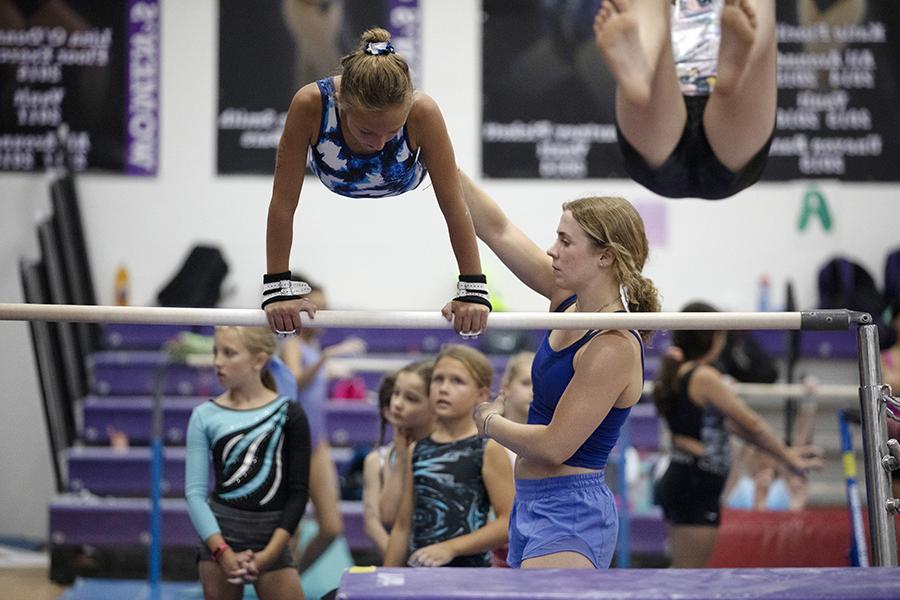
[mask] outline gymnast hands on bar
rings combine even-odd
[[[318,307],[307,299],[283,300],[264,307],[269,325],[273,332],[279,336],[284,337],[296,334],[302,329],[301,313],[306,312],[310,320],[314,318]]]
[[[453,324],[455,330],[465,339],[477,339],[486,329],[489,311],[485,305],[454,299],[446,304],[441,311],[442,315]]]
[[[300,277],[295,276],[289,269],[278,273],[268,273],[263,276],[262,298],[261,307],[265,312],[269,325],[273,332],[279,336],[289,336],[300,332],[302,325],[299,313],[306,312],[312,320],[318,307],[306,296],[314,290],[309,284]]]

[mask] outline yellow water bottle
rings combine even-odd
[[[115,305],[120,306],[129,306],[129,274],[127,268],[123,265],[120,264],[116,272],[115,278],[114,289]]]

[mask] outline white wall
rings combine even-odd
[[[0,535],[45,538],[46,503],[53,491],[53,476],[37,378],[33,365],[31,344],[27,324],[20,322],[0,322],[0,460]],[[48,202],[44,196],[48,181],[43,177],[0,175],[0,302],[22,302],[17,268],[20,255],[35,256],[37,245],[34,226],[36,213],[49,211]]]
[[[162,21],[161,160],[159,177],[146,180],[107,175],[85,175],[78,180],[98,300],[111,303],[114,273],[120,261],[130,268],[133,303],[153,304],[158,287],[171,276],[192,244],[205,241],[221,245],[231,266],[229,282],[236,290],[224,305],[255,308],[263,268],[265,217],[271,178],[215,176],[215,136],[218,3],[213,0],[163,1]],[[795,281],[802,307],[814,305],[814,272],[830,253],[846,253],[861,261],[880,279],[886,249],[898,244],[897,225],[900,214],[897,186],[820,183],[833,211],[834,230],[824,234],[816,224],[800,235],[795,230],[805,184],[761,184],[725,202],[662,200],[626,181],[593,180],[568,182],[486,181],[484,186],[502,202],[514,221],[544,247],[552,241],[562,201],[590,192],[617,192],[640,203],[661,203],[668,214],[667,246],[653,248],[647,271],[664,294],[666,310],[677,310],[689,299],[706,298],[728,309],[754,309],[757,278],[765,272],[772,278],[774,304],[781,303],[781,288],[788,277]],[[437,310],[453,290],[456,273],[446,231],[430,190],[384,201],[351,201],[332,195],[311,179],[304,190],[295,230],[294,264],[327,286],[334,308]],[[46,502],[51,493],[51,474],[27,327],[20,323],[0,323],[4,359],[0,364],[0,535],[46,536]],[[424,0],[424,90],[436,98],[445,114],[460,165],[471,174],[480,173],[480,3],[476,0]],[[0,175],[0,302],[21,302],[16,270],[19,255],[34,253],[33,215],[46,204],[46,183],[41,176]],[[481,255],[492,282],[512,310],[544,310],[546,305],[505,273],[485,249]]]

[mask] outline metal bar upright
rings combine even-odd
[[[871,536],[873,566],[897,566],[897,545],[893,517],[886,508],[891,494],[890,476],[882,466],[882,458],[887,452],[887,427],[885,410],[882,399],[882,386],[878,334],[876,325],[859,325],[857,334],[858,340],[860,386],[859,390],[869,523]]]
[[[161,487],[164,474],[163,421],[162,399],[164,388],[164,382],[170,361],[167,355],[166,358],[157,368],[155,375],[152,411],[151,456],[151,475],[150,488],[151,492],[150,531],[150,542],[148,556],[148,579],[150,595],[148,600],[159,600],[161,596],[162,554],[162,522]]]

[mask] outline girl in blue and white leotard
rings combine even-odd
[[[485,329],[490,304],[472,224],[462,198],[454,152],[440,109],[432,98],[414,89],[406,62],[394,52],[388,31],[373,28],[362,34],[359,48],[342,60],[342,74],[306,85],[295,94],[290,106],[278,149],[273,192],[268,211],[267,236],[267,271],[263,281],[274,288],[264,289],[263,305],[272,329],[277,332],[300,331],[299,311],[313,314],[317,307],[284,282],[290,282],[289,257],[292,244],[293,223],[307,162],[324,185],[337,194],[354,198],[379,198],[401,194],[417,187],[429,172],[437,201],[445,219],[460,275],[456,295],[443,311],[459,333],[474,336]]]

